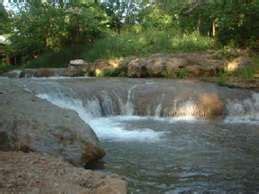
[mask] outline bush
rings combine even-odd
[[[28,68],[33,68],[50,67],[52,68],[57,67],[65,67],[68,65],[69,61],[73,59],[78,57],[80,52],[80,48],[78,49],[77,49],[68,48],[58,52],[47,52],[41,55],[37,58],[30,61],[25,64],[25,67]],[[77,52],[78,50],[78,54]]]
[[[201,36],[196,32],[189,34],[185,34],[183,35],[178,32],[174,30],[166,31],[155,31],[147,30],[139,33],[129,32],[124,32],[119,35],[115,35],[113,34],[97,41],[90,50],[84,50],[82,57],[87,60],[92,61],[102,58],[106,59],[113,58],[125,57],[134,55],[135,56],[143,56],[154,53],[184,52],[203,51],[214,47],[214,43],[213,39],[206,37]]]
[[[12,66],[9,64],[1,63],[1,60],[0,62],[0,74],[4,73],[12,69]]]

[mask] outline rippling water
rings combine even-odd
[[[259,126],[247,124],[228,124],[220,122],[187,122],[147,118],[129,117],[113,117],[111,118],[98,119],[98,125],[93,125],[93,129],[104,131],[100,136],[108,154],[105,158],[105,169],[123,176],[128,180],[130,193],[178,193],[193,192],[202,193],[206,192],[213,193],[254,193],[259,192]],[[117,132],[113,135],[107,132],[112,130]],[[108,133],[107,137],[105,131]]]
[[[248,91],[227,89],[200,83],[178,83],[167,81],[159,81],[155,84],[142,84],[142,80],[133,81],[109,80],[97,80],[86,81],[82,80],[63,81],[61,82],[40,80],[40,82],[34,81],[25,84],[27,89],[39,97],[45,99],[58,106],[76,111],[81,118],[92,127],[101,141],[107,153],[105,159],[105,171],[116,173],[126,178],[129,184],[129,193],[149,194],[172,193],[259,193],[259,94]],[[163,110],[169,108],[161,102],[176,97],[170,94],[178,95],[180,90],[187,92],[188,96],[192,93],[194,86],[200,88],[200,92],[205,91],[217,91],[225,101],[225,119],[217,119],[213,121],[198,121],[193,113],[196,106],[192,100],[184,101],[185,106],[181,106],[184,113],[182,117],[161,117]],[[146,99],[140,102],[135,99],[142,91],[153,88],[157,92],[152,95],[160,100]],[[134,112],[142,112],[141,107],[145,109],[144,113],[150,116],[134,116]],[[170,88],[172,90],[162,93],[156,88]],[[120,111],[114,111],[117,104]],[[147,107],[141,106],[143,102]],[[151,94],[144,97],[149,98]],[[138,85],[138,91],[135,81]]]

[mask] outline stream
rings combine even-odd
[[[126,179],[129,184],[129,193],[149,194],[194,193],[259,193],[259,94],[253,91],[227,88],[201,82],[147,79],[138,79],[134,80],[126,79],[74,79],[27,79],[21,80],[26,90],[33,93],[38,97],[46,100],[60,107],[73,110],[78,113],[81,119],[90,125],[96,133],[107,153],[104,159],[104,171],[118,174]],[[213,119],[199,117],[201,110],[197,104],[199,94],[210,93],[217,94],[224,104],[222,115]]]

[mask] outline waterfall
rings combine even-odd
[[[132,102],[133,101],[132,97],[133,98],[132,94],[133,90],[139,85],[135,85],[133,86],[128,90],[127,101],[125,106],[126,114],[129,115],[133,115],[134,113],[134,106]]]
[[[229,100],[227,102],[226,108],[227,110],[227,117],[225,118],[225,122],[232,123],[248,123],[246,122],[254,123],[258,123],[259,121],[259,93],[253,93],[252,96],[252,98],[247,98],[243,100],[235,100],[237,99]]]
[[[188,90],[188,85],[176,83],[171,83],[167,85],[163,83],[151,81],[141,82],[130,81],[120,80],[120,82],[115,84],[107,80],[101,83],[94,81],[86,81],[78,79],[70,80],[33,80],[22,82],[26,90],[63,108],[71,109],[82,115],[89,120],[103,117],[120,116],[140,116],[158,118],[169,118],[173,120],[193,121],[200,120],[198,118],[207,119],[206,115],[202,117],[204,112],[209,111],[211,107],[206,106],[200,106],[199,101],[199,96],[203,94],[217,94],[223,105],[223,110],[220,116],[224,117],[224,121],[229,123],[250,122],[259,122],[259,93],[243,90],[223,88],[214,88],[202,86],[200,90],[198,86],[194,94],[192,86]],[[76,110],[81,107],[80,113]]]
[[[83,121],[91,126],[99,138],[104,139],[108,139],[114,141],[152,141],[152,142],[160,140],[160,137],[164,134],[161,132],[156,132],[151,129],[135,129],[127,130],[121,123],[124,119],[129,120],[144,119],[140,117],[125,116],[127,117],[102,117],[100,104],[97,98],[93,98],[87,101],[85,105],[83,105],[82,101],[78,99],[68,98],[64,94],[60,93],[57,95],[41,94],[35,95],[38,97],[46,100],[57,106],[71,110],[75,111]],[[107,102],[103,103],[107,105],[106,109],[112,112],[111,108],[112,102],[108,95],[104,92],[106,101]]]

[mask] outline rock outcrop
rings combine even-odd
[[[173,78],[186,77],[190,77],[209,76],[216,75],[220,70],[224,70],[224,64],[226,64],[226,60],[217,58],[216,56],[211,53],[189,53],[167,54],[161,54],[157,53],[159,54],[154,54],[147,57],[129,57],[118,59],[99,59],[92,63],[88,63],[82,59],[71,60],[67,68],[62,68],[58,69],[54,68],[25,69],[21,72],[20,77],[39,77],[62,76],[67,76],[71,77],[88,75],[93,76],[108,76],[112,75],[116,76],[137,77],[169,77]],[[8,73],[7,76],[12,74]]]
[[[99,145],[97,137],[91,128],[81,120],[75,112],[57,107],[44,100],[35,97],[28,89],[26,92],[24,86],[16,80],[5,79],[1,79],[0,84],[0,150],[11,150],[28,152],[31,151],[42,153],[47,153],[53,155],[62,157],[66,160],[76,165],[84,165],[96,161],[104,156],[104,151]]]
[[[219,77],[222,72],[230,72],[230,73],[254,66],[253,62],[247,52],[233,52],[228,58],[224,55],[220,56],[216,51],[209,51],[207,52],[181,53],[161,54],[160,53],[151,55],[146,57],[138,57],[134,56],[115,59],[99,59],[94,62],[89,63],[82,59],[71,60],[66,68],[49,68],[27,69],[12,71],[2,75],[13,78],[34,77],[81,77],[86,76],[105,77],[119,77],[142,78],[153,78],[157,77],[162,78],[174,78],[181,79],[185,78],[190,79],[199,79],[206,80],[205,78]],[[256,73],[253,79],[258,79],[258,73]],[[247,80],[241,79],[245,82]]]
[[[131,77],[179,77],[181,73],[185,73],[185,76],[195,77],[199,76],[214,75],[219,71],[219,69],[223,68],[224,61],[214,58],[213,55],[205,53],[189,53],[185,54],[157,54],[142,58],[137,58],[129,62],[128,67],[128,76]]]
[[[46,193],[50,194],[61,193],[80,194],[78,193],[91,194],[127,194],[127,183],[116,175],[106,175],[102,173],[75,167],[60,158],[55,158],[48,155],[42,155],[35,153],[9,152],[0,152],[0,193]]]

